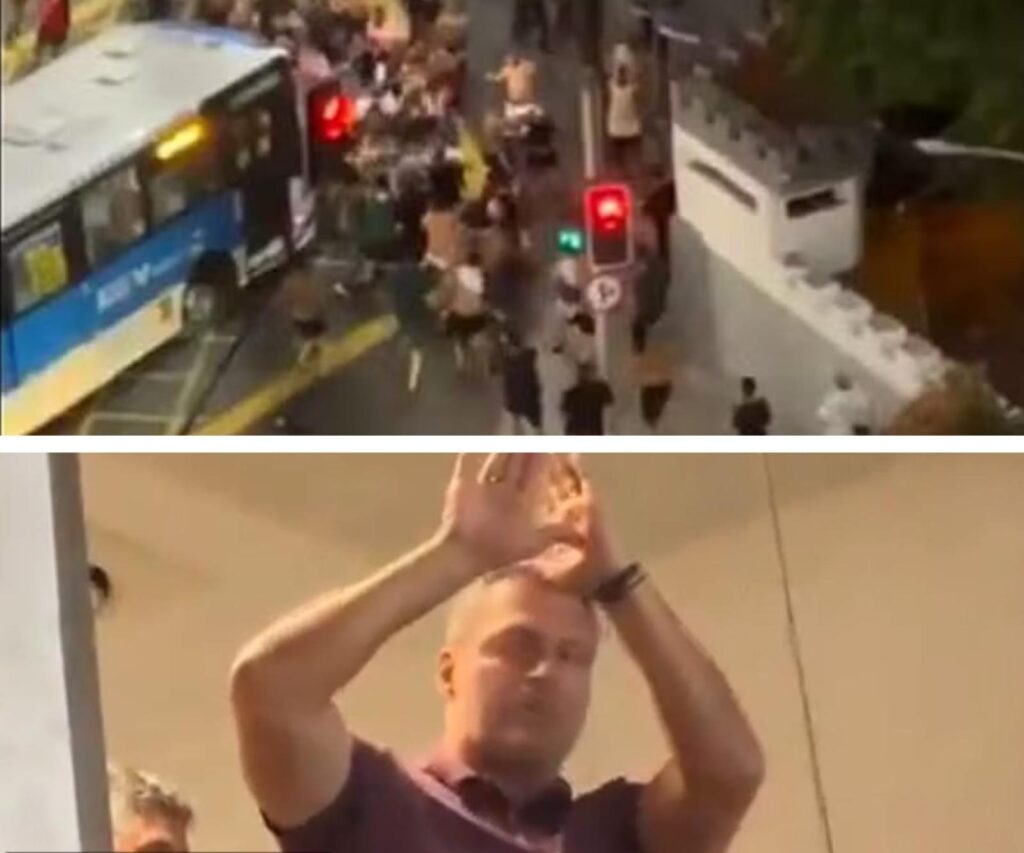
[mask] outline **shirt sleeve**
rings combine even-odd
[[[261,811],[263,822],[275,837],[283,853],[328,853],[344,849],[357,849],[347,846],[349,842],[363,830],[361,825],[367,818],[368,807],[381,791],[393,790],[402,781],[402,769],[391,755],[355,737],[353,744],[350,772],[345,785],[331,804],[300,826],[288,828],[277,826]]]

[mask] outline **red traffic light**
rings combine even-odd
[[[326,89],[315,94],[312,100],[312,117],[316,138],[322,142],[336,142],[342,140],[352,131],[355,121],[355,113],[353,101],[333,89]]]
[[[591,264],[595,269],[623,266],[632,262],[632,199],[629,187],[622,184],[601,184],[587,188],[584,201],[587,229],[589,233],[588,247]]]

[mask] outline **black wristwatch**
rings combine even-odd
[[[612,574],[592,591],[589,598],[604,606],[620,602],[626,598],[630,592],[646,579],[646,575],[639,562],[634,562]]]

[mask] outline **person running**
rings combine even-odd
[[[505,88],[506,118],[516,119],[531,113],[536,109],[535,83],[537,70],[535,63],[525,58],[517,51],[513,50],[508,55],[504,64],[499,71],[489,74],[488,79],[494,82],[503,84]]]
[[[748,376],[741,379],[741,401],[734,407],[732,423],[735,431],[738,435],[767,435],[772,419],[772,413],[770,405],[764,397],[758,394],[757,381],[752,377]]]
[[[285,302],[299,343],[297,357],[298,365],[318,373],[322,367],[322,342],[327,330],[327,312],[328,304],[327,293],[318,280],[306,255],[300,253],[285,276],[282,289]]]
[[[537,350],[527,346],[513,328],[506,328],[502,334],[500,348],[500,360],[504,406],[510,418],[513,434],[542,434],[542,409],[541,386],[537,363]]]
[[[474,350],[474,343],[488,327],[489,318],[484,299],[484,276],[479,253],[471,249],[463,263],[456,266],[449,277],[450,285],[445,302],[445,331],[452,339],[454,344],[456,365],[460,372],[465,370],[470,360],[470,355]]]
[[[460,260],[464,236],[457,210],[436,195],[431,200],[430,205],[423,217],[421,223],[426,236],[426,262],[432,264],[441,274],[453,270]]]
[[[398,235],[398,225],[396,217],[395,200],[390,187],[387,175],[381,174],[376,178],[373,188],[365,194],[357,210],[357,241],[363,255],[367,260],[367,279],[376,280],[380,265],[390,260],[394,253]]]
[[[605,431],[605,411],[614,401],[614,396],[610,386],[597,372],[596,367],[588,362],[579,366],[577,382],[564,392],[562,403],[562,408],[566,435],[603,435]]]
[[[432,268],[420,262],[406,250],[385,278],[393,312],[398,324],[401,335],[409,350],[409,363],[407,377],[407,390],[413,394],[419,386],[423,365],[425,345],[436,326],[436,315],[431,303],[435,282]]]

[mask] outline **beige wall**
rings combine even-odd
[[[1024,772],[1024,681],[1017,657],[1024,646],[1024,457],[775,456],[768,459],[782,542],[776,540],[764,459],[757,456],[600,456],[587,459],[624,539],[722,665],[768,748],[769,780],[734,848],[741,853],[824,853],[827,849],[815,788],[783,581],[788,573],[822,782],[836,850],[842,853],[1024,851],[1024,830],[1015,818]],[[441,456],[261,456],[86,457],[83,476],[91,553],[113,574],[119,598],[98,628],[105,722],[111,754],[177,780],[199,806],[196,846],[207,849],[272,849],[240,781],[225,700],[226,668],[240,643],[276,614],[325,588],[360,577],[431,529],[451,459]],[[394,639],[341,701],[352,728],[403,753],[428,746],[441,720],[431,672],[443,620],[438,612]],[[600,660],[589,726],[568,770],[583,788],[619,772],[644,777],[661,760],[664,746],[640,679],[613,639]]]

